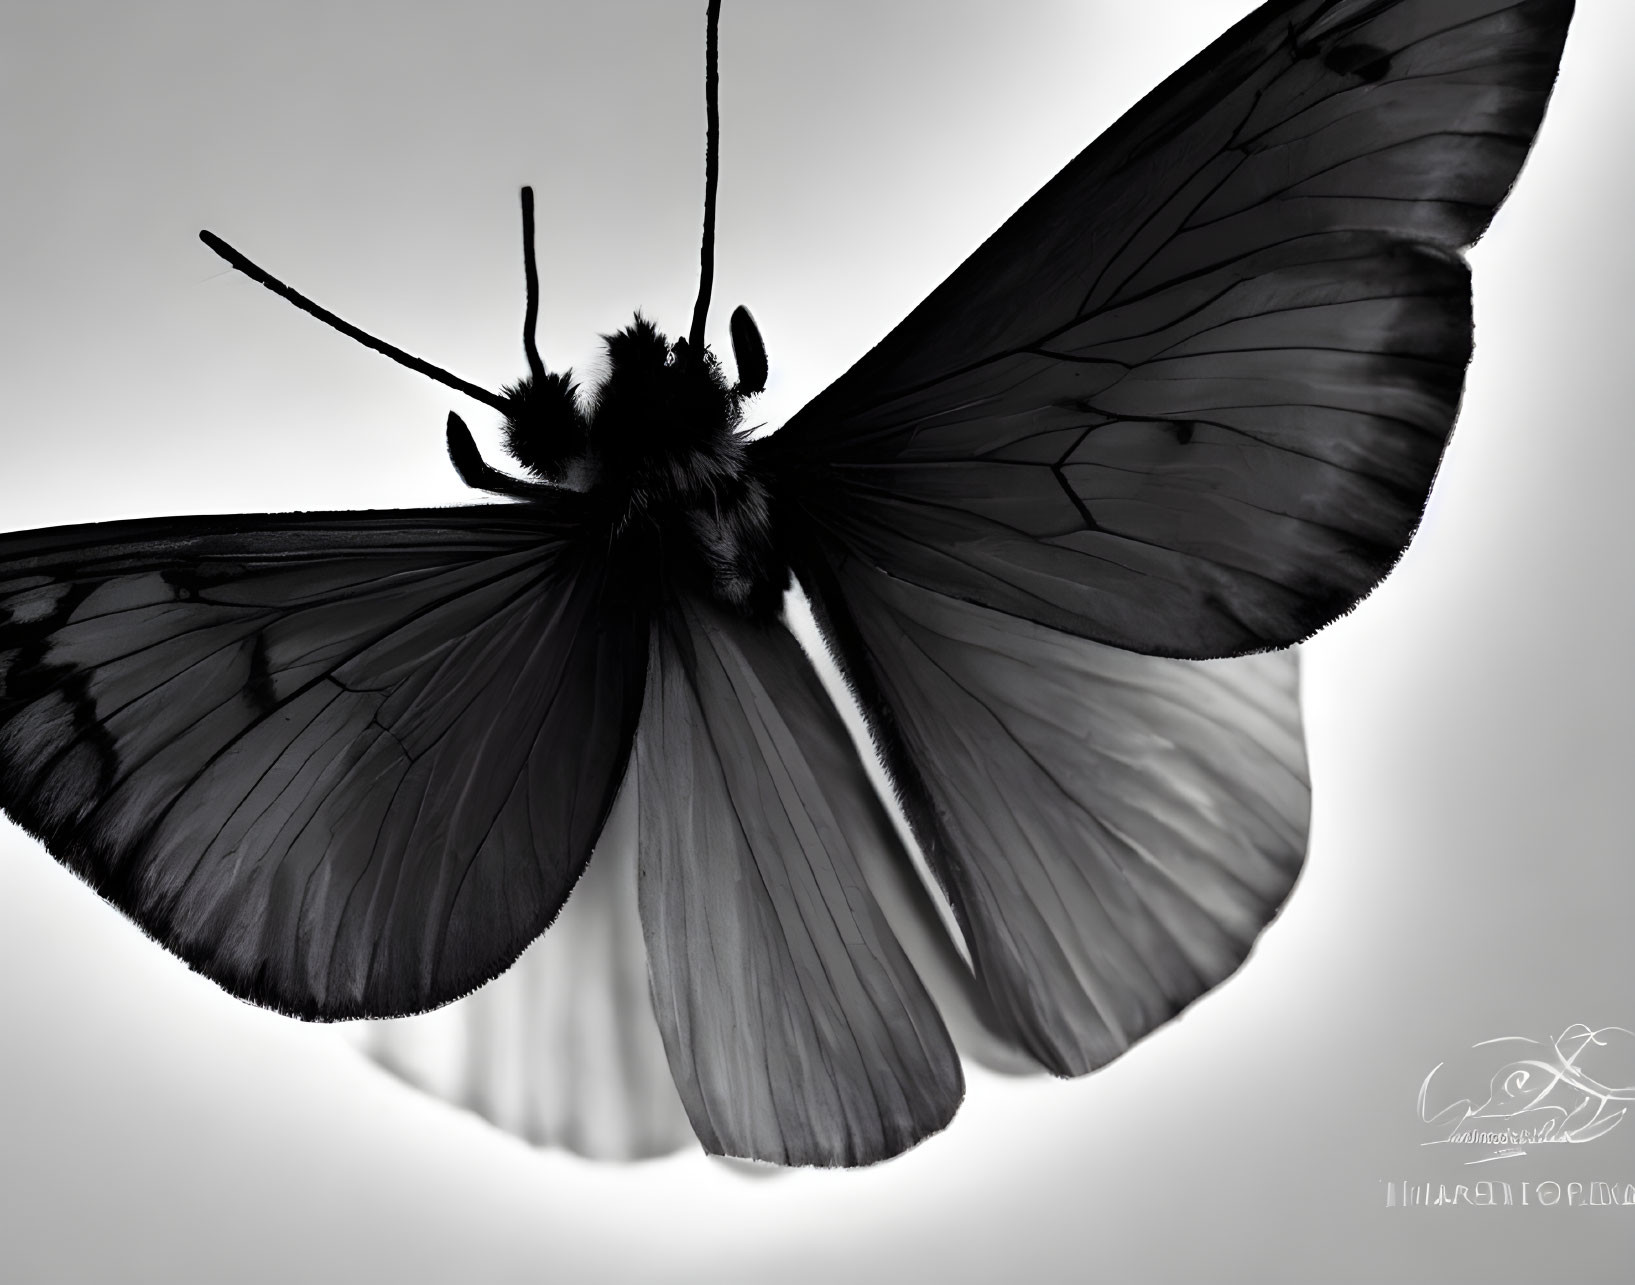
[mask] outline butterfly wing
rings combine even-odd
[[[13,818],[163,944],[236,995],[307,1018],[386,1016],[428,1009],[472,989],[504,969],[554,917],[586,862],[624,771],[645,681],[646,628],[609,588],[612,577],[574,496],[548,504],[412,511],[151,520],[0,536],[0,803]]]
[[[1052,180],[873,350],[756,450],[792,523],[823,529],[842,548],[902,580],[1088,638],[1157,655],[1213,657],[1291,644],[1347,610],[1390,569],[1416,526],[1454,418],[1471,347],[1468,268],[1457,251],[1480,236],[1517,174],[1542,118],[1573,9],[1571,0],[1281,0],[1261,7],[1153,92]]]
[[[639,906],[648,948],[654,1006],[675,1081],[698,1138],[712,1152],[791,1164],[860,1164],[895,1154],[948,1123],[964,1091],[959,1062],[943,1022],[881,909],[873,888],[880,863],[908,863],[842,724],[794,637],[782,626],[759,626],[693,598],[682,598],[655,622],[648,693],[635,751],[640,837]]]
[[[1293,651],[1203,662],[1140,656],[927,590],[838,555],[804,582],[822,626],[866,711],[916,836],[963,929],[990,1023],[1046,1068],[1060,1075],[1080,1075],[1110,1060],[1234,971],[1292,887],[1304,856],[1310,800]]]
[[[1298,0],[1264,5],[1154,92],[1050,182],[874,350],[756,450],[798,578],[866,715],[918,839],[959,920],[980,982],[1014,1042],[1051,1070],[1075,1075],[1103,1063],[1235,969],[1289,890],[1304,854],[1309,798],[1292,655],[1195,662],[1294,643],[1349,607],[1391,567],[1416,525],[1454,417],[1470,347],[1468,269],[1457,251],[1480,235],[1515,177],[1542,118],[1572,11],[1570,0]]]
[[[675,1086],[651,999],[654,990],[675,994],[668,974],[649,984],[648,956],[638,909],[636,773],[631,773],[597,844],[595,854],[560,916],[508,971],[481,989],[432,1013],[349,1026],[361,1049],[408,1082],[466,1108],[535,1145],[558,1146],[598,1159],[633,1159],[676,1151],[695,1138]],[[793,689],[793,706],[776,720],[811,739],[809,793],[846,811],[853,819],[835,869],[863,876],[862,921],[877,936],[882,915],[890,937],[902,947],[962,1055],[1007,1072],[1039,1068],[1016,1049],[954,948],[895,834],[866,787],[861,763],[837,732],[829,700],[810,686],[804,661],[780,637],[770,643],[779,691]],[[685,869],[721,858],[775,865],[786,853],[810,861],[797,844],[746,851],[743,846],[661,849],[656,859],[671,862],[670,907]],[[754,1063],[768,1027],[753,1022],[737,1028],[744,1061],[709,1069],[721,1097],[735,1103],[747,1097],[730,1077]],[[819,1118],[784,1130],[810,1140],[829,1127],[833,1098],[805,1091],[781,1105],[798,1118],[815,1109]],[[661,777],[648,794],[649,809],[690,808],[699,798]],[[732,1119],[710,1125],[721,1151],[757,1155],[755,1134],[734,1135]],[[765,942],[742,958],[774,985],[783,958],[776,943]],[[768,922],[768,907],[722,900],[728,924]],[[738,789],[759,792],[785,773],[776,768],[757,784],[757,773],[738,773]],[[706,1026],[743,1009],[731,1000],[699,1015]],[[772,1023],[775,1057],[788,1059],[792,1050]],[[702,1101],[705,1076],[688,1069],[696,1103]],[[843,1006],[852,994],[835,992],[818,1003]],[[715,716],[733,722],[736,693]],[[716,618],[711,624],[730,633],[743,626]],[[925,1017],[911,983],[905,981],[916,1014]],[[781,1138],[766,1158],[790,1154]],[[767,826],[745,826],[745,833],[767,838]],[[655,927],[664,931],[664,908],[655,908]],[[842,1074],[856,1075],[857,1064],[839,1063]],[[701,895],[713,903],[721,892],[717,885]],[[802,807],[822,811],[829,804],[819,801]],[[879,1158],[859,1145],[856,1155]]]

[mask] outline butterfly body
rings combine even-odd
[[[516,408],[507,416],[506,443],[513,457],[544,481],[590,494],[609,527],[608,538],[637,557],[662,562],[660,577],[693,580],[724,605],[764,622],[776,618],[790,581],[788,567],[776,551],[767,488],[757,473],[740,429],[745,385],[729,386],[714,355],[707,348],[694,352],[684,339],[673,344],[639,313],[631,325],[605,338],[609,372],[582,407],[569,375],[529,376],[507,391]],[[741,365],[754,362],[739,343]]]

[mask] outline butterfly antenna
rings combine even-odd
[[[707,134],[706,141],[706,178],[700,285],[689,336],[689,348],[694,353],[702,353],[705,323],[712,293],[716,196],[719,166],[718,150],[719,130],[718,86],[718,33],[720,0],[709,0],[707,12],[706,79]]]
[[[209,231],[201,231],[199,235],[204,244],[236,269],[305,312],[348,337],[404,366],[504,413],[508,413],[512,406],[506,398],[475,385],[370,335],[347,322],[264,271],[235,249]]]
[[[524,186],[521,191],[523,246],[526,294],[525,315],[523,325],[523,344],[533,382],[538,386],[546,377],[546,371],[537,347],[536,331],[539,312],[539,284],[535,248],[534,196],[531,186]]]

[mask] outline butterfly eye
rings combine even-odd
[[[667,368],[674,367],[676,363],[676,354],[673,348],[665,354],[663,365]]]

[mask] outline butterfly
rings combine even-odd
[[[1060,1075],[1100,1066],[1232,972],[1291,887],[1304,847],[1307,798],[1292,662],[1278,652],[1353,606],[1389,569],[1412,534],[1453,419],[1470,344],[1467,246],[1509,188],[1542,117],[1572,5],[1401,3],[1270,4],[1231,30],[1087,149],[857,365],[774,434],[750,442],[738,429],[768,365],[752,319],[733,314],[731,378],[702,341],[709,275],[687,337],[669,340],[641,319],[608,340],[609,375],[586,396],[529,350],[529,374],[501,395],[465,388],[501,413],[524,480],[492,468],[453,416],[449,450],[462,477],[513,501],[458,509],[145,521],[21,533],[0,540],[0,803],[62,860],[182,958],[236,994],[307,1018],[386,1016],[425,1010],[470,991],[508,966],[566,904],[622,788],[634,791],[648,978],[667,1060],[692,1126],[709,1150],[788,1163],[859,1164],[892,1155],[946,1124],[960,1100],[960,1066],[942,1014],[960,1003],[1005,1044]],[[780,617],[788,584],[799,583],[859,704],[972,964],[964,971],[828,697]]]

